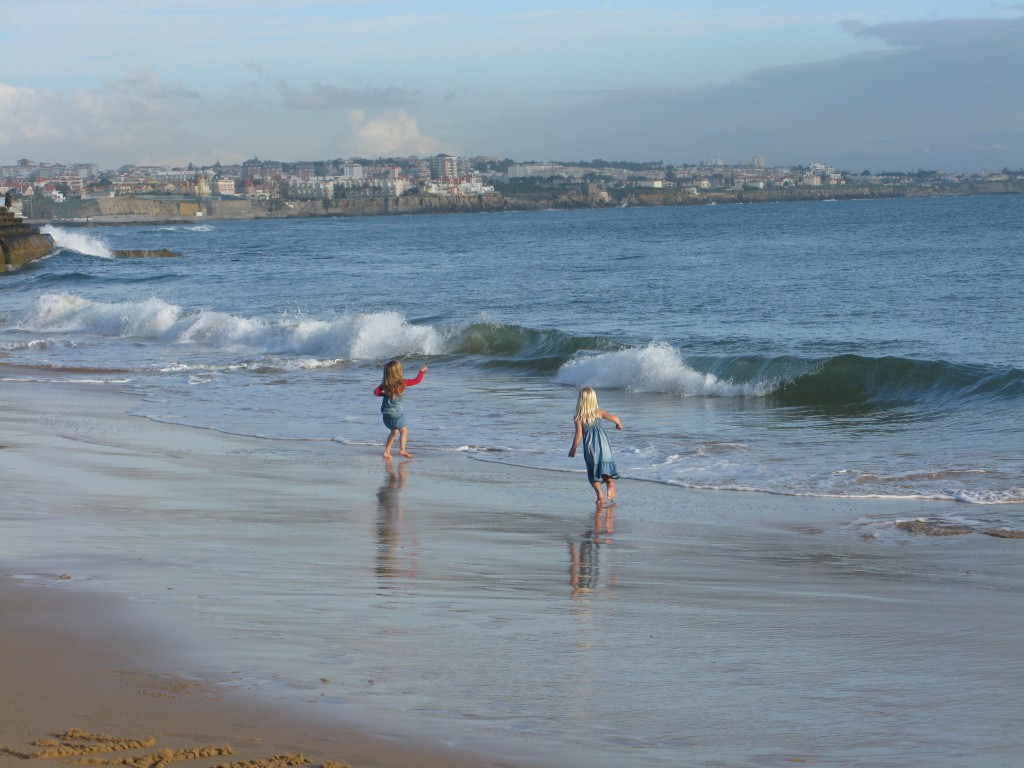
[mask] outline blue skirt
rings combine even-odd
[[[401,429],[407,426],[403,408],[399,397],[384,396],[381,407],[381,411],[384,425],[389,429]]]
[[[607,437],[603,429],[596,420],[590,425],[583,425],[582,443],[587,470],[588,480],[591,484],[602,481],[603,475],[614,479],[619,477]]]
[[[401,412],[396,415],[382,414],[383,422],[388,429],[401,429],[406,427],[406,420],[404,412]]]

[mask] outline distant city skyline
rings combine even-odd
[[[184,0],[171,4],[149,0],[106,0],[100,5],[58,0],[6,5],[0,39],[5,55],[0,74],[0,165],[13,165],[21,158],[62,162],[96,162],[99,166],[237,163],[255,156],[289,162],[329,158],[451,154],[463,157],[490,155],[526,162],[604,160],[688,164],[719,158],[732,165],[762,156],[769,166],[801,165],[814,160],[852,171],[936,169],[956,172],[1024,168],[1024,126],[1020,119],[1020,74],[1024,69],[1024,3],[995,0],[902,0],[733,2],[641,0],[635,3],[524,2],[503,6],[456,1],[422,3],[357,0]]]

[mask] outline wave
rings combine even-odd
[[[479,367],[551,375],[558,384],[692,397],[759,398],[777,406],[840,409],[939,406],[980,399],[1002,400],[1024,398],[1024,370],[893,357],[872,358],[853,354],[814,358],[787,356],[686,355],[665,341],[630,347],[607,337],[574,335],[555,329],[534,329],[512,324],[477,322],[458,327],[410,322],[395,312],[358,313],[324,320],[291,314],[272,318],[248,317],[206,309],[190,311],[157,298],[131,302],[103,303],[63,292],[41,295],[32,308],[8,317],[7,328],[31,332],[82,334],[188,345],[260,357],[304,357],[308,360],[275,360],[258,364],[278,368],[330,366],[342,361],[372,361],[408,355],[460,357]]]
[[[557,383],[579,386],[589,386],[606,389],[619,389],[634,392],[647,392],[693,396],[720,396],[737,397],[760,396],[768,393],[761,381],[735,382],[709,371],[701,372],[686,362],[679,351],[666,343],[655,342],[643,347],[629,348],[602,354],[583,354],[563,364],[555,377]]]
[[[285,316],[275,319],[251,318],[210,310],[190,311],[156,298],[133,302],[104,303],[68,294],[47,294],[38,298],[34,307],[9,321],[8,328],[37,333],[79,333],[97,336],[197,345],[220,350],[268,355],[281,354],[305,355],[318,358],[358,360],[376,360],[410,354],[435,355],[444,352],[443,335],[432,326],[410,325],[400,314],[389,312],[351,315],[327,321]]]
[[[50,225],[44,225],[40,231],[45,234],[49,234],[53,238],[55,246],[62,249],[75,251],[82,254],[104,258],[115,258],[112,250],[98,237],[78,231],[70,231]]]
[[[483,358],[482,367],[526,370],[538,372],[554,372],[575,354],[585,350],[620,350],[622,345],[608,339],[600,337],[570,335],[557,330],[538,330],[516,325],[482,322],[475,323],[450,333],[447,343],[447,350],[450,354],[467,355]]]
[[[209,232],[215,230],[212,225],[202,224],[204,225],[168,225],[157,227],[158,231],[173,232],[179,231],[196,232]]]
[[[876,406],[884,407],[976,399],[1012,399],[1024,396],[1024,370],[891,357],[872,358],[852,354],[812,359],[784,356],[696,356],[685,358],[676,348],[662,342],[600,354],[580,354],[560,366],[555,381],[571,385],[692,396],[767,398],[777,405],[831,407]]]
[[[909,405],[983,399],[1012,399],[1024,396],[1024,371],[1017,369],[891,357],[869,358],[856,355],[843,355],[814,362],[810,369],[794,376],[781,379],[775,397],[782,405]]]

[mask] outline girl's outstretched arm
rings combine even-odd
[[[575,428],[575,432],[571,447],[568,454],[569,457],[574,457],[578,446],[582,438],[582,427],[579,420],[574,420]]]
[[[620,419],[616,416],[608,412],[599,409],[596,415],[615,424],[617,429],[620,430],[622,429],[622,425]]]
[[[419,384],[422,380],[424,375],[427,370],[427,366],[423,365],[420,369],[418,375],[413,379],[406,379],[403,383],[407,386],[413,386]]]

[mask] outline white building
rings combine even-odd
[[[364,179],[364,170],[362,165],[357,163],[345,163],[342,169],[342,180],[357,181]]]
[[[224,196],[234,196],[236,193],[236,184],[234,179],[228,178],[217,179],[215,184],[216,194]]]

